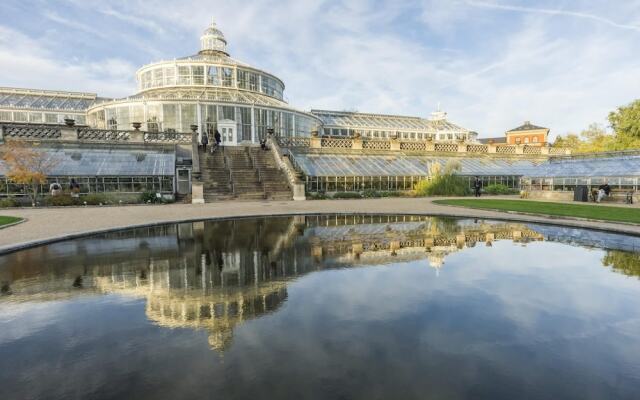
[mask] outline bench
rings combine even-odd
[[[602,202],[623,202],[627,204],[633,204],[633,197],[634,193],[633,189],[611,189],[609,196],[605,196],[602,200]],[[597,197],[598,193],[598,189],[591,189],[591,201],[596,202]]]

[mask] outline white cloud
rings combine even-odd
[[[6,86],[63,90],[98,92],[101,96],[122,96],[129,93],[134,84],[133,79],[136,67],[125,60],[115,58],[89,63],[72,60],[59,59],[40,43],[14,30],[0,26],[0,57],[3,61],[0,68],[2,78],[2,86]]]
[[[540,8],[532,7],[527,7],[477,1],[466,1],[467,4],[475,7],[479,7],[500,10],[551,15],[564,16],[590,20],[605,24],[617,28],[635,31],[640,33],[640,24],[630,24],[620,23],[610,19],[595,14],[559,9]]]
[[[542,4],[534,8],[517,4],[474,1],[414,0],[407,2],[357,0],[346,3],[322,0],[255,0],[242,3],[198,0],[156,2],[151,13],[149,3],[140,1],[113,1],[106,8],[103,2],[71,0],[64,3],[82,16],[79,30],[97,30],[96,35],[105,35],[116,43],[92,62],[72,63],[38,47],[21,47],[24,59],[35,60],[41,76],[34,80],[29,62],[13,60],[0,67],[4,86],[55,87],[98,92],[107,95],[128,95],[134,92],[133,72],[137,66],[162,58],[166,59],[191,54],[197,50],[199,36],[213,15],[227,37],[232,56],[280,76],[287,86],[285,94],[296,108],[356,109],[360,111],[426,116],[441,102],[453,121],[487,136],[500,134],[527,119],[551,128],[553,134],[580,130],[592,122],[603,122],[609,111],[638,97],[640,59],[629,56],[640,51],[636,30],[640,16],[640,1],[625,2],[618,17],[606,5],[578,4],[571,10]],[[5,41],[0,49],[5,55],[17,47]],[[37,42],[39,38],[16,31],[15,35]],[[48,32],[50,42],[65,32]],[[67,13],[48,11],[62,24],[59,18]],[[105,18],[107,22],[94,28],[92,22]]]

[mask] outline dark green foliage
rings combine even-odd
[[[45,198],[45,204],[49,206],[69,206],[78,205],[82,204],[79,198],[74,198],[69,195],[62,195],[60,196],[53,196]]]
[[[103,194],[96,193],[92,193],[85,196],[81,197],[81,202],[82,204],[93,205],[104,205],[109,203],[109,199],[107,195]]]
[[[363,198],[361,194],[357,192],[337,192],[331,197],[334,199],[358,199]]]
[[[489,185],[484,188],[484,193],[492,195],[506,195],[517,194],[519,191],[516,189],[509,188],[508,186],[501,184],[491,184],[493,185]]]
[[[308,195],[309,199],[314,200],[323,200],[327,199],[327,195],[323,192],[318,192],[316,193],[309,193]]]
[[[161,199],[157,197],[155,192],[143,192],[140,197],[140,201],[143,203],[156,203],[161,201]]]
[[[14,198],[10,197],[6,198],[0,199],[0,208],[5,208],[18,207],[22,206],[20,202]]]
[[[403,195],[400,192],[396,191],[380,191],[370,190],[366,190],[362,192],[362,197],[367,198],[374,198],[395,197],[399,197]]]

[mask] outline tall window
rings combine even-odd
[[[222,68],[222,76],[223,82],[222,80],[222,85],[226,87],[232,87],[233,85],[233,70],[232,68],[228,68],[224,67],[226,68]]]
[[[172,67],[165,67],[164,70],[165,85],[171,86],[176,84],[176,71],[175,67],[171,66]]]
[[[218,107],[220,115],[219,116],[219,120],[224,120],[222,119],[231,120],[236,120],[235,115],[235,110],[233,106],[220,106]]]
[[[193,67],[192,65],[193,80],[193,84],[196,85],[203,85],[204,83],[204,66],[198,66],[194,65]]]
[[[189,66],[179,66],[178,69],[178,84],[181,85],[190,85],[191,83],[191,71]]]
[[[218,67],[212,66],[208,66],[207,69],[207,84],[209,85],[220,86],[221,84],[221,79],[220,68]]]
[[[237,122],[238,133],[238,137],[242,138],[242,140],[250,141],[252,139],[251,134],[251,109],[244,107],[238,107],[237,110],[238,121]]]
[[[249,84],[248,82],[248,78],[249,72],[244,70],[238,69],[237,72],[237,77],[238,87],[242,89],[248,89]]]
[[[204,107],[205,125],[207,134],[213,135],[217,126],[217,110],[215,105],[205,105]]]
[[[163,104],[163,118],[162,123],[165,131],[169,132],[171,131],[175,132],[179,128],[178,125],[179,118],[178,115],[178,106],[175,104]]]
[[[157,68],[153,70],[153,76],[152,87],[159,87],[163,86],[163,69],[161,68]]]
[[[197,120],[196,109],[196,104],[181,104],[181,132],[190,132],[190,125],[194,124],[198,124]]]

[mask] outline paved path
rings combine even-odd
[[[94,207],[29,209],[12,209],[0,211],[1,215],[8,215],[26,218],[26,222],[0,230],[0,253],[47,242],[128,227],[225,217],[275,215],[309,213],[365,213],[446,215],[558,224],[578,227],[593,228],[640,235],[640,225],[632,225],[561,218],[534,216],[511,213],[443,206],[431,203],[430,199],[418,198],[388,198],[384,199],[295,201],[272,202],[248,202],[230,201],[200,205],[180,204],[149,206]]]

